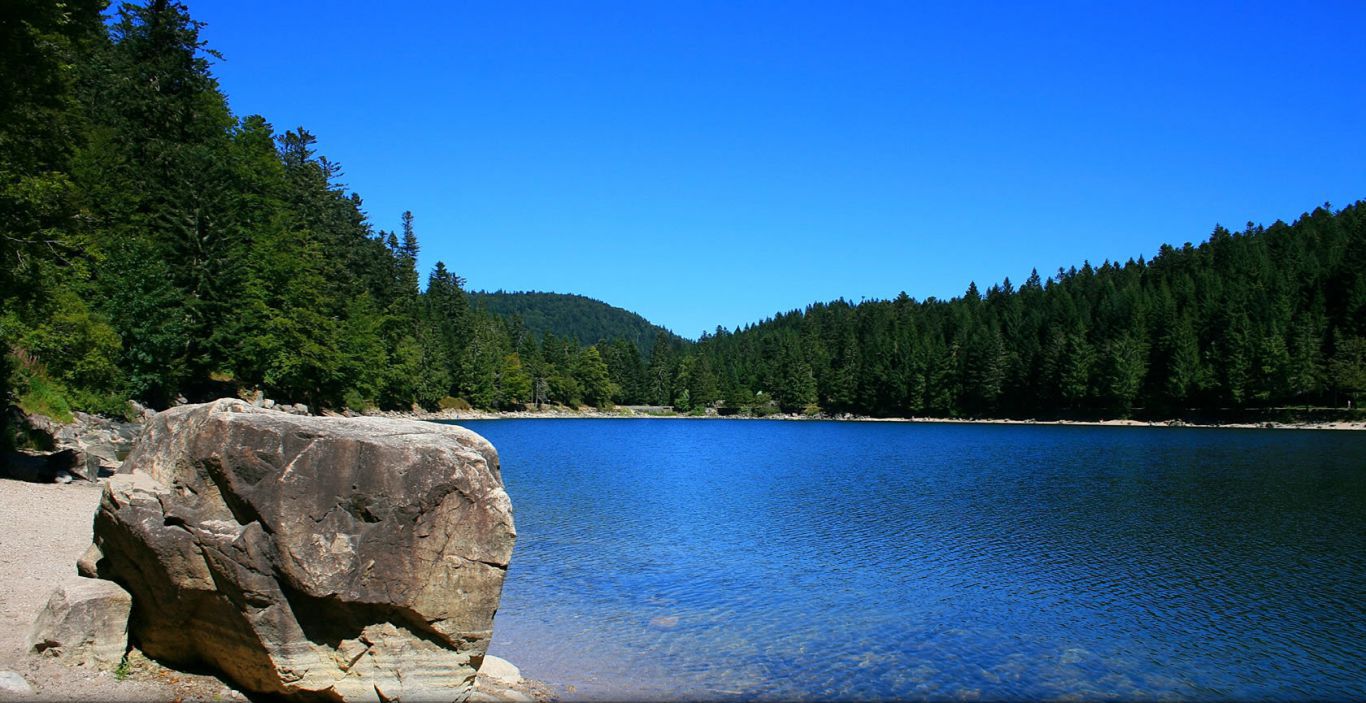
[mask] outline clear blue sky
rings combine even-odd
[[[956,297],[974,280],[981,286],[1090,261],[1153,255],[1161,243],[1201,242],[1214,226],[1290,220],[1328,200],[1338,208],[1366,195],[1366,2],[1111,3],[725,2],[429,2],[189,0],[192,15],[208,24],[202,36],[227,59],[214,67],[237,115],[261,113],[280,131],[302,125],[318,135],[320,152],[340,163],[376,228],[396,229],[403,210],[415,212],[423,274],[440,258],[474,289],[573,291],[633,310],[688,337],[833,298]]]

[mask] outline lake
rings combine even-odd
[[[460,421],[497,446],[519,533],[490,649],[573,698],[818,699],[1364,699],[1366,687],[1366,433],[1305,431],[660,419]]]

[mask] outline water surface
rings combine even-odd
[[[520,534],[497,619],[492,651],[576,698],[803,699],[1366,699],[1366,436],[1361,433],[1201,429],[742,421],[557,419],[459,422],[491,439],[499,451]]]

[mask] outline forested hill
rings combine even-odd
[[[902,294],[896,300],[813,305],[738,331],[703,339],[694,352],[686,401],[708,403],[719,397],[730,408],[773,402],[785,410],[819,409],[883,416],[1059,417],[1178,416],[1194,409],[1208,414],[1289,405],[1343,405],[1366,394],[1366,201],[1335,212],[1324,206],[1290,224],[1251,225],[1238,234],[1219,226],[1200,246],[1162,247],[1153,259],[1070,268],[1046,279],[1035,273],[1018,287],[1007,279],[983,292],[974,284],[955,300],[917,300]]]
[[[590,345],[605,340],[621,339],[633,343],[646,357],[651,353],[656,337],[661,334],[672,341],[681,344],[684,340],[671,332],[650,322],[636,313],[582,295],[542,292],[473,292],[468,295],[473,306],[504,318],[517,318],[525,329],[538,336],[547,332],[562,337],[573,339],[583,345]]]

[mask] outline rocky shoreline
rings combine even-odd
[[[375,411],[365,415],[433,421],[533,419],[672,419],[707,420],[721,419],[767,421],[823,421],[889,423],[1020,425],[1059,426],[1216,428],[1237,429],[1366,430],[1366,421],[1242,422],[1191,422],[1178,419],[1160,420],[1107,419],[1097,420],[1040,420],[1036,419],[907,417],[883,418],[845,414],[833,415],[775,414],[763,416],[704,414],[700,415],[658,412],[644,412],[630,408],[604,410],[593,408],[574,410],[567,408],[554,408],[538,411],[494,411],[472,410],[416,411]]]
[[[453,631],[452,655],[423,651],[437,664],[423,669],[422,662],[412,663],[404,652],[418,648],[433,649],[434,635],[394,653],[368,653],[382,676],[385,665],[404,675],[396,685],[392,680],[388,684],[412,689],[414,682],[421,685],[407,693],[448,688],[457,693],[462,685],[470,700],[487,703],[499,701],[529,702],[554,700],[552,690],[544,684],[523,679],[517,668],[504,660],[484,655],[480,642],[487,642],[488,623],[480,624],[481,618],[490,618],[497,599],[495,583],[502,583],[497,564],[505,564],[512,537],[510,515],[501,487],[492,448],[475,434],[454,428],[441,429],[373,419],[338,421],[310,418],[287,419],[288,415],[252,408],[238,401],[222,401],[197,412],[194,406],[148,418],[131,428],[119,427],[110,434],[109,421],[82,416],[74,423],[58,427],[43,427],[43,418],[30,418],[30,430],[36,425],[50,431],[48,454],[35,449],[19,457],[34,460],[52,474],[23,477],[28,480],[0,480],[0,521],[7,527],[0,535],[0,579],[7,585],[0,594],[0,700],[246,700],[250,694],[226,675],[211,675],[196,668],[189,670],[165,662],[165,651],[156,659],[146,657],[140,648],[150,642],[176,638],[178,629],[158,631],[148,617],[165,618],[164,610],[143,611],[142,620],[128,620],[128,595],[103,572],[137,559],[134,553],[117,553],[112,560],[103,559],[106,551],[129,549],[128,536],[144,529],[166,534],[171,540],[185,541],[185,534],[199,534],[207,540],[214,530],[227,529],[240,522],[209,519],[196,513],[213,508],[197,497],[218,494],[204,487],[185,493],[167,493],[149,502],[145,499],[171,478],[158,472],[194,470],[204,462],[179,460],[170,455],[188,451],[196,437],[202,439],[199,451],[225,452],[224,456],[259,456],[246,448],[247,436],[266,435],[273,431],[292,433],[313,431],[307,448],[312,461],[334,466],[336,461],[328,459],[317,449],[329,441],[345,454],[371,454],[386,447],[392,456],[382,465],[416,461],[415,454],[433,455],[416,463],[426,466],[442,466],[429,476],[447,489],[461,481],[480,482],[490,495],[487,501],[477,503],[473,509],[489,513],[493,532],[483,536],[467,519],[450,523],[450,530],[459,530],[473,548],[491,550],[490,555],[479,552],[463,560],[438,558],[430,562],[434,568],[463,567],[440,578],[418,578],[419,583],[445,583],[464,574],[483,574],[474,566],[488,565],[489,581],[481,592],[488,596],[477,602],[462,599],[453,602],[437,596],[406,606],[400,601],[394,608],[395,613],[427,613],[423,608],[439,610],[429,617],[438,623],[468,622],[476,631]],[[227,412],[238,426],[246,418],[255,418],[247,435],[234,438],[215,438],[207,428],[186,429],[186,411],[195,411],[192,416],[203,416],[205,412]],[[135,574],[126,573],[114,579],[134,592],[147,590],[139,578],[164,567],[168,578],[153,579],[156,589],[181,580],[178,570],[196,554],[209,553],[197,548],[185,553],[185,558],[138,566]],[[96,452],[124,458],[124,448],[108,452],[91,444],[98,437],[103,442],[113,435],[131,444],[134,436],[140,440],[129,460],[148,472],[116,473],[100,465]],[[362,472],[385,483],[386,496],[402,488],[421,502],[430,492],[425,483],[417,482],[412,473],[400,471],[392,475]],[[131,523],[110,533],[111,509],[120,515],[136,506],[138,510],[172,510],[174,517],[152,519],[130,513]],[[452,539],[453,531],[440,543],[414,543],[412,549],[466,549],[464,541]],[[251,557],[276,551],[298,557],[304,547],[295,545],[273,550],[264,544],[242,553]],[[402,646],[403,628],[389,634],[385,624],[394,616],[381,613],[377,633],[394,635],[388,638]],[[324,579],[339,569],[330,550],[317,565]],[[259,566],[254,570],[224,572],[230,574],[279,574],[289,570],[285,566]],[[441,675],[447,661],[435,662],[443,656],[461,669],[449,684]],[[136,640],[138,646],[127,650],[127,631],[133,625],[141,625],[135,633],[148,641]],[[199,646],[216,643],[224,634],[215,629],[211,636],[192,639]],[[269,520],[277,531],[288,527],[289,516],[283,513]],[[256,498],[232,498],[240,510],[251,500],[274,500],[263,494],[252,494]],[[381,642],[374,633],[361,635],[361,641],[377,651]],[[175,604],[188,598],[163,593],[152,601]],[[348,622],[363,623],[374,614],[362,608]],[[283,641],[268,632],[261,640],[269,650]],[[227,548],[216,551],[215,563],[237,552]],[[359,525],[377,521],[362,510],[355,524]],[[290,652],[324,646],[326,642],[285,648]],[[232,588],[222,592],[229,601],[246,590]],[[168,553],[175,550],[163,545],[143,555]],[[298,461],[289,461],[289,469],[297,472],[308,468]],[[328,600],[320,606],[336,610],[347,606]],[[279,612],[307,606],[307,601],[280,607]],[[366,450],[348,451],[352,443],[365,444]],[[473,483],[464,487],[461,500],[473,492]],[[266,629],[279,625],[280,619],[272,615]],[[392,521],[401,539],[403,521]],[[199,594],[200,600],[213,597],[212,589]],[[281,505],[292,505],[299,501],[281,497]],[[261,682],[248,677],[254,690],[260,690]],[[463,584],[466,591],[479,589],[472,582]],[[376,597],[362,594],[361,602],[374,601]],[[290,571],[291,586],[301,576]],[[196,579],[190,579],[185,587],[194,590]],[[413,673],[425,675],[429,680],[417,681]],[[450,606],[460,611],[448,613],[439,609]],[[375,505],[371,510],[384,511],[386,506]],[[382,544],[385,555],[395,550]],[[404,564],[429,564],[421,559]],[[89,475],[83,470],[88,464],[92,469]],[[266,444],[287,446],[272,440]],[[502,557],[492,553],[503,548]],[[252,582],[259,588],[270,584]],[[373,538],[373,528],[364,532]],[[269,509],[259,506],[247,510],[256,510]],[[433,520],[439,520],[439,513],[433,513]],[[258,490],[264,483],[252,484]],[[141,593],[145,603],[149,594]],[[148,539],[159,538],[150,532]]]

